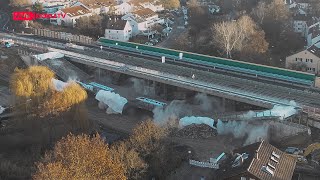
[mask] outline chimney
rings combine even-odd
[[[258,153],[257,149],[255,152],[255,159],[259,159]]]

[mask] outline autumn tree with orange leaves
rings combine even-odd
[[[31,113],[37,115],[44,115],[66,111],[74,105],[78,104],[84,101],[87,97],[87,93],[81,86],[74,82],[68,84],[62,92],[55,90],[52,80],[55,76],[53,72],[48,68],[43,66],[32,66],[27,69],[16,69],[13,75],[12,75],[10,83],[11,89],[16,98],[17,102],[17,106],[23,105],[26,109],[27,113]]]
[[[123,180],[127,179],[125,175],[124,165],[116,158],[112,158],[112,156],[109,147],[104,142],[98,134],[90,138],[88,135],[80,135],[76,136],[71,134],[57,142],[53,150],[45,154],[45,156],[41,162],[37,163],[37,172],[33,175],[33,179],[37,180],[48,179],[66,179],[70,180],[87,179],[98,179],[119,180]]]
[[[64,136],[69,132],[86,132],[90,129],[91,124],[87,117],[86,107],[83,103],[87,97],[87,93],[81,86],[74,82],[68,82],[62,91],[57,91],[53,83],[53,78],[55,78],[55,73],[48,68],[43,66],[32,66],[26,69],[16,69],[11,77],[10,86],[16,101],[15,106],[16,117],[14,122],[16,128],[24,129],[25,131],[30,133],[34,138],[40,138],[42,137],[48,140],[40,140],[46,142],[51,142]]]

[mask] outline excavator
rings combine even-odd
[[[312,161],[315,162],[319,163],[320,159],[320,143],[315,143],[311,144],[306,148],[303,150],[298,149],[298,148],[293,147],[289,147],[284,151],[291,155],[298,158],[298,161],[302,163],[307,163]]]
[[[303,152],[303,156],[307,158],[308,159],[312,159],[316,161],[319,161],[320,159],[320,143],[312,143],[314,144],[310,144]]]

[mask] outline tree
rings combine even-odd
[[[32,3],[32,1],[30,0],[10,0],[10,5],[13,6],[25,6],[33,4]]]
[[[45,95],[47,91],[51,86],[52,82],[52,78],[54,78],[54,72],[52,71],[48,68],[44,66],[32,66],[25,70],[15,69],[10,81],[10,85],[11,89],[16,96],[23,97],[36,97]]]
[[[161,140],[162,140],[166,137],[168,132],[167,129],[156,125],[155,123],[150,120],[147,120],[138,125],[137,127],[133,129],[132,135],[130,136],[129,141],[131,145],[140,155],[144,157],[149,155],[159,147]]]
[[[81,33],[85,35],[86,35],[97,38],[99,36],[105,35],[104,34],[104,30],[102,27],[103,17],[99,15],[92,15],[94,16],[86,17],[80,17],[80,18],[76,20],[76,27],[79,31]]]
[[[68,179],[72,180],[83,179],[104,179],[117,180],[126,179],[124,172],[123,164],[115,158],[112,158],[110,150],[98,134],[91,138],[87,135],[80,135],[76,136],[71,134],[57,142],[53,150],[45,154],[45,155],[41,162],[37,163],[37,170],[33,177],[34,180],[43,179]]]
[[[319,17],[320,13],[320,1],[318,0],[309,0],[310,5],[311,9],[310,10],[311,14],[313,14],[315,16]]]
[[[191,40],[193,48],[196,52],[198,49],[199,45],[203,43],[204,42],[200,41],[202,32],[209,28],[207,26],[209,22],[208,10],[198,4],[197,0],[192,0],[188,2],[189,13],[189,17],[190,17],[188,21],[190,26],[189,33]]]
[[[123,164],[124,166],[124,170],[125,174],[128,179],[141,179],[142,174],[146,172],[147,164],[140,158],[139,153],[130,147],[130,143],[127,141],[123,141],[111,146],[111,149],[110,149],[112,157]]]
[[[267,6],[267,16],[268,18],[273,20],[274,21],[278,21],[283,22],[287,20],[288,20],[290,13],[288,8],[283,0],[272,0],[272,2],[268,5]]]
[[[293,63],[289,64],[289,68],[294,70],[301,71],[307,71],[307,65],[304,63],[300,62],[298,63]]]
[[[10,81],[10,85],[11,89],[17,100],[17,104],[28,106],[28,109],[26,106],[26,113],[32,113],[36,115],[44,115],[66,111],[74,105],[78,104],[82,102],[87,98],[87,94],[85,90],[79,85],[73,82],[68,84],[61,92],[54,89],[52,81],[54,77],[54,73],[46,67],[42,66],[32,66],[27,69],[22,70],[16,69],[12,76]]]
[[[261,24],[262,24],[266,15],[267,7],[265,2],[261,1],[260,1],[257,6],[257,7],[253,9],[252,13],[255,18],[256,18],[258,23]]]
[[[232,52],[236,50],[241,52],[244,49],[251,46],[252,47],[258,42],[263,44],[259,48],[251,49],[254,52],[265,52],[267,47],[267,42],[265,41],[263,36],[264,34],[253,21],[249,16],[242,16],[241,18],[235,21],[231,21],[214,24],[212,28],[213,33],[213,38],[214,42],[222,48],[225,52],[228,58],[232,58]],[[264,47],[263,50],[260,48]],[[251,39],[256,38],[258,39]]]
[[[32,5],[32,10],[35,12],[42,12],[43,11],[43,7],[41,3],[37,2],[36,3]]]
[[[180,1],[178,0],[160,0],[160,2],[164,7],[166,9],[176,9],[180,7]]]

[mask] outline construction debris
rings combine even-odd
[[[181,137],[185,137],[195,139],[205,138],[209,138],[217,135],[217,130],[213,128],[208,125],[204,124],[192,124],[187,126],[177,131],[173,132],[173,136]]]

